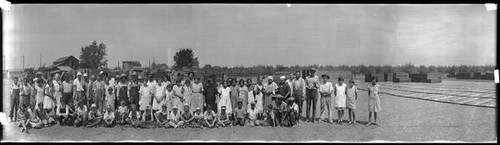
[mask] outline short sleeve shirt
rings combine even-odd
[[[257,119],[258,110],[255,108],[253,109],[248,109],[247,113],[249,113],[249,118],[253,120],[256,119]]]
[[[76,87],[76,91],[84,91],[83,85],[80,80],[76,79],[75,78],[73,85],[77,86]]]
[[[241,109],[237,107],[234,109],[234,110],[237,116],[235,117],[240,118],[244,118],[246,113],[246,109],[247,108],[243,107]]]

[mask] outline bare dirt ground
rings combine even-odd
[[[381,95],[382,112],[379,113],[379,117],[377,123],[381,126],[364,126],[368,120],[367,103],[367,95],[366,91],[360,91],[356,113],[359,124],[355,125],[322,123],[318,124],[308,123],[302,123],[291,128],[279,127],[232,127],[209,129],[159,129],[107,128],[81,128],[54,126],[49,128],[29,130],[31,134],[22,134],[21,129],[13,124],[3,124],[3,137],[2,142],[19,141],[150,141],[187,141],[191,140],[202,141],[228,141],[232,142],[245,141],[284,141],[288,142],[305,141],[339,141],[358,142],[378,140],[395,141],[455,141],[478,142],[488,141],[497,142],[496,121],[496,108],[488,108],[450,104],[385,95]],[[4,95],[3,99],[4,111],[8,111],[8,100],[5,93],[5,81],[4,83]],[[337,120],[337,114],[335,111],[333,119]]]

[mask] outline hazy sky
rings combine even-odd
[[[495,64],[496,56],[496,11],[486,11],[484,4],[470,5],[293,5],[289,7],[283,4],[269,5],[200,5],[14,5],[8,13],[4,26],[6,64],[6,68],[22,68],[21,55],[25,56],[25,67],[38,66],[42,53],[42,64],[50,65],[60,56],[74,55],[79,56],[81,47],[91,44],[94,40],[105,43],[108,47],[109,67],[116,67],[121,60],[139,60],[145,67],[154,56],[157,62],[166,62],[166,48],[192,48],[199,59],[202,66],[206,64],[229,66],[269,65],[282,64],[287,66],[317,64],[323,65],[382,64],[400,65],[407,62],[428,65],[475,64]]]

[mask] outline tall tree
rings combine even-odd
[[[198,59],[194,57],[194,53],[192,50],[192,49],[187,48],[183,48],[175,54],[174,58],[175,64],[175,68],[179,69],[180,68],[186,67],[191,68],[194,66],[198,66],[199,64]]]
[[[91,45],[87,46],[81,48],[80,61],[80,66],[83,68],[95,69],[107,67],[107,63],[108,61],[106,57],[107,53],[106,52],[106,45],[102,43],[98,44],[97,43],[96,41],[93,41]]]

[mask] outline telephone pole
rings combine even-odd
[[[22,59],[23,69],[24,70],[25,66],[24,68],[25,61],[25,57],[26,56],[22,55]]]
[[[40,53],[40,56],[39,67],[41,67],[42,55],[42,53]]]

